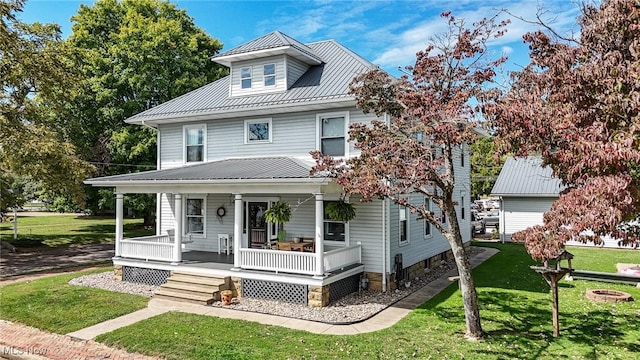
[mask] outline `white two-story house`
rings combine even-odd
[[[329,202],[339,199],[342,190],[330,178],[309,175],[313,162],[309,151],[319,150],[328,155],[346,157],[359,155],[348,137],[349,123],[370,123],[374,117],[357,109],[347,87],[355,76],[371,69],[374,65],[333,40],[303,44],[277,30],[216,56],[212,60],[230,68],[230,75],[130,118],[125,122],[156,128],[158,139],[158,170],[90,179],[85,182],[94,186],[116,188],[116,252],[113,260],[117,276],[123,280],[166,283],[157,295],[210,302],[218,289],[229,288],[239,297],[259,297],[322,306],[360,288],[368,280],[368,287],[386,292],[404,278],[416,276],[450,254],[448,242],[434,229],[404,208],[385,200],[362,202],[355,196],[348,199],[356,208],[356,218],[345,224],[326,217],[324,209]],[[155,236],[127,239],[122,237],[123,197],[135,193],[157,193],[157,227]],[[469,242],[469,164],[462,151],[456,169],[458,212],[465,241]],[[277,201],[287,202],[292,208],[292,219],[283,225],[288,243],[303,238],[302,245],[293,245],[293,251],[279,249],[273,242],[277,236],[276,225],[265,222],[263,213]],[[197,292],[196,285],[180,289],[171,278],[181,278],[188,284],[187,275],[222,279],[219,288]]]

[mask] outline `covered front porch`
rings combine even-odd
[[[332,272],[362,262],[362,245],[349,237],[349,224],[326,220],[324,208],[326,201],[338,200],[340,188],[328,178],[309,175],[311,164],[295,158],[278,157],[223,160],[176,168],[91,179],[85,182],[94,186],[115,187],[116,205],[115,258],[159,262],[177,266],[185,261],[184,250],[199,250],[208,252],[212,255],[225,254],[232,258],[232,271],[258,271],[304,275],[322,279]],[[137,193],[157,193],[157,235],[123,239],[124,196]],[[291,244],[292,251],[283,251],[284,246],[273,246],[280,230],[277,225],[265,222],[264,212],[277,201],[284,201],[295,206],[291,221],[282,227],[288,234],[281,245]],[[293,241],[300,238],[310,241],[309,246],[296,246]]]

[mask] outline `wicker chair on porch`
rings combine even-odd
[[[251,245],[250,243],[251,248],[253,248],[264,249],[267,245],[267,234],[265,230],[251,230]]]

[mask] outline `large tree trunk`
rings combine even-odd
[[[463,244],[459,226],[455,211],[455,209],[448,211],[450,220],[451,232],[445,235],[451,246],[457,267],[459,276],[459,283],[463,301],[463,305],[465,313],[466,328],[466,332],[465,336],[470,340],[477,340],[483,338],[483,331],[481,325],[478,302],[478,296],[475,287],[472,275],[472,267]]]

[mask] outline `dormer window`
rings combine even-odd
[[[263,66],[264,84],[265,87],[270,86],[275,86],[276,82],[275,71],[276,65],[274,64],[266,64]]]
[[[250,89],[252,86],[252,68],[250,67],[245,67],[241,68],[241,88],[244,89]]]

